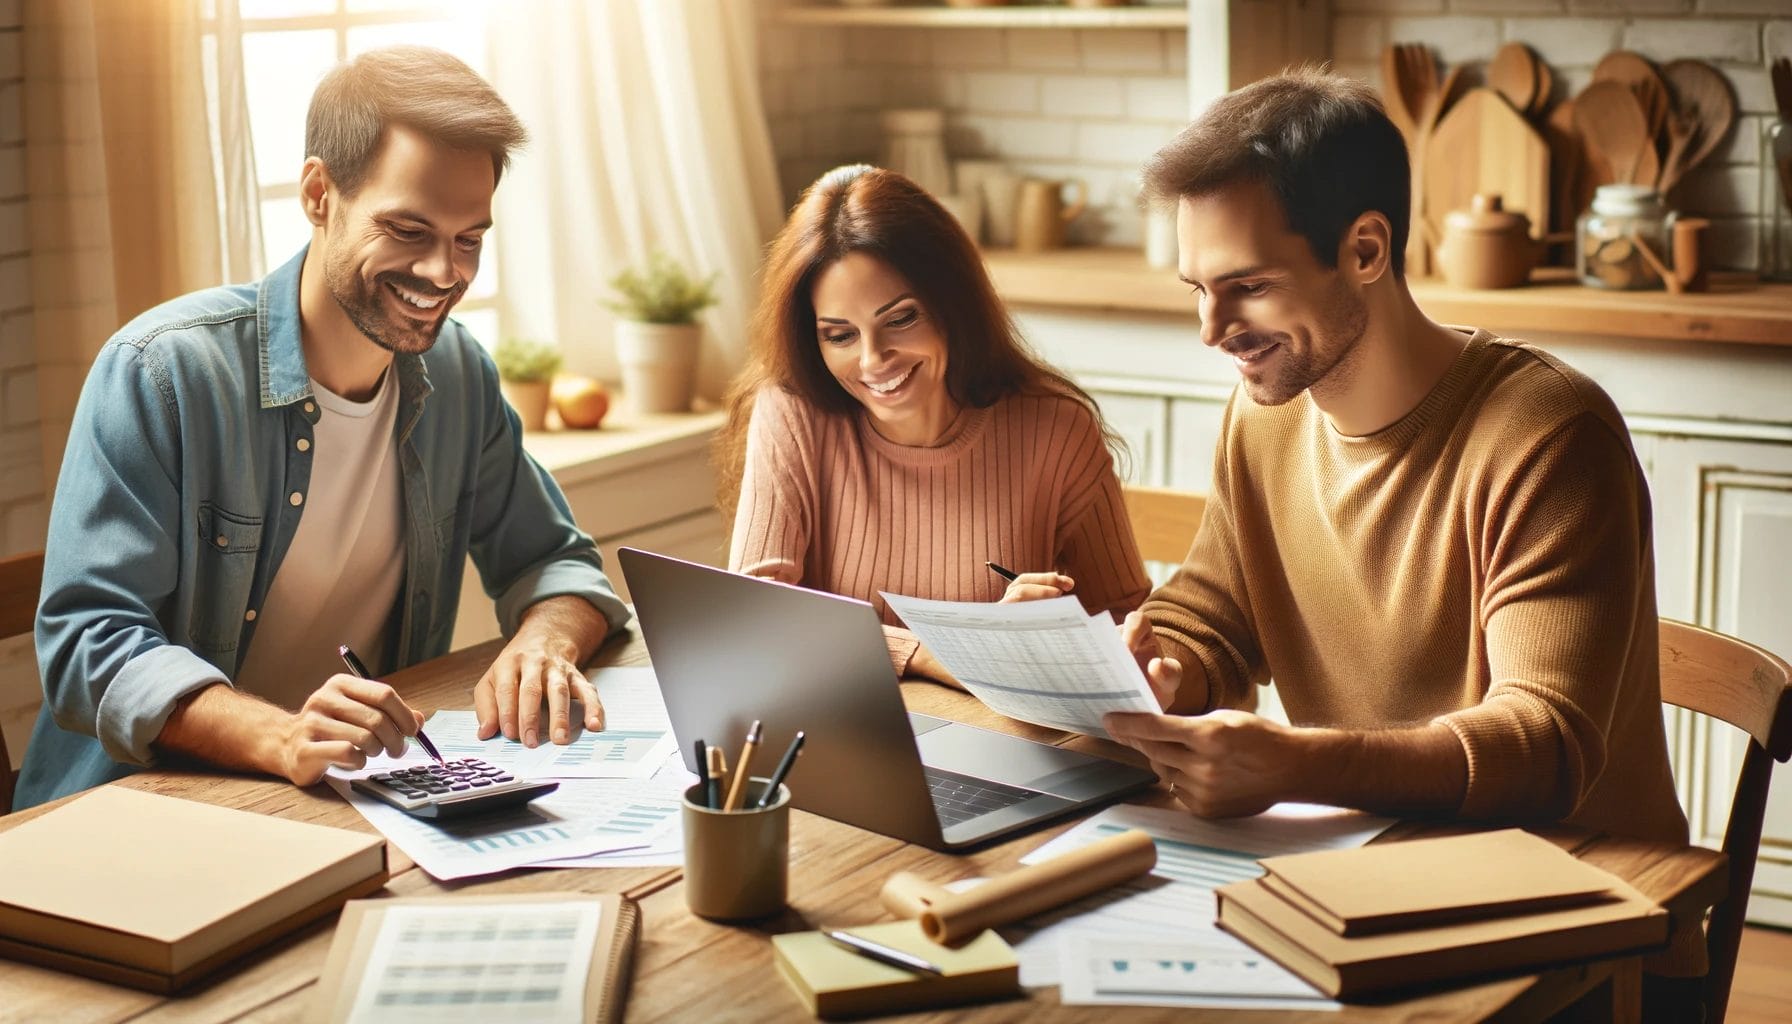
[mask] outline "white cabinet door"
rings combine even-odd
[[[1170,423],[1170,447],[1168,473],[1168,486],[1205,495],[1211,491],[1213,460],[1226,405],[1225,399],[1179,398],[1172,403]]]
[[[1661,614],[1686,619],[1750,641],[1785,657],[1792,652],[1792,444],[1663,437],[1653,441],[1653,475]],[[1688,712],[1670,714],[1670,744],[1695,843],[1720,846],[1746,737],[1739,731]],[[1776,765],[1749,912],[1750,920],[1792,926],[1792,769]]]
[[[1122,477],[1123,482],[1155,486],[1164,486],[1167,449],[1169,399],[1159,396],[1090,390],[1108,425],[1119,433],[1128,445],[1130,465],[1119,467],[1128,470]]]

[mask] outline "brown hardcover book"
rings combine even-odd
[[[772,938],[775,964],[814,1016],[830,1020],[957,1005],[1018,995],[1020,991],[1018,963],[1012,949],[992,929],[955,948],[931,943],[916,920],[849,927],[851,933],[913,955],[942,968],[944,975],[936,976],[894,967],[838,946],[819,931],[779,934]]]
[[[1616,879],[1612,898],[1606,902],[1363,936],[1341,936],[1282,899],[1256,879],[1218,888],[1219,924],[1330,996],[1339,998],[1513,971],[1665,946],[1669,918],[1663,909]]]
[[[362,972],[371,959],[386,911],[398,906],[439,906],[461,909],[482,904],[562,904],[572,902],[596,902],[602,906],[597,935],[587,975],[582,1020],[605,1024],[619,1024],[623,1018],[640,928],[639,905],[620,894],[558,893],[523,893],[401,899],[356,900],[345,905],[322,972],[303,1019],[308,1024],[330,1024],[350,1018],[363,980]]]
[[[1274,857],[1259,861],[1267,873],[1263,885],[1340,935],[1362,935],[1605,901],[1617,878],[1523,829],[1511,829]]]
[[[0,835],[0,955],[159,992],[172,992],[245,953],[332,912],[349,899],[379,890],[387,880],[386,844],[376,835],[311,824],[106,785]]]

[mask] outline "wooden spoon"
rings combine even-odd
[[[1501,47],[1488,64],[1486,74],[1488,84],[1501,95],[1522,115],[1529,116],[1537,104],[1540,85],[1538,70],[1539,62],[1525,43],[1511,42]]]
[[[1549,147],[1551,178],[1551,209],[1549,231],[1572,231],[1579,215],[1585,208],[1591,188],[1584,186],[1589,174],[1586,147],[1574,122],[1574,101],[1569,99],[1556,106],[1542,126],[1542,134]]]
[[[1624,84],[1634,93],[1643,112],[1651,145],[1662,136],[1671,102],[1669,90],[1652,63],[1635,52],[1619,50],[1607,54],[1595,67],[1592,78],[1593,82],[1608,81]]]
[[[1536,62],[1538,85],[1536,98],[1531,109],[1526,116],[1541,117],[1548,107],[1554,93],[1555,79],[1547,63],[1538,58]]]
[[[1574,101],[1573,116],[1576,127],[1590,149],[1601,156],[1610,164],[1616,180],[1629,183],[1654,182],[1659,174],[1659,161],[1644,113],[1634,93],[1623,84],[1608,80],[1592,82]]]
[[[1680,58],[1663,66],[1662,76],[1672,91],[1674,113],[1669,122],[1669,153],[1663,164],[1660,191],[1665,193],[1676,185],[1687,172],[1708,158],[1729,134],[1736,121],[1736,99],[1729,80],[1717,69],[1704,61]],[[1675,154],[1676,134],[1675,121],[1679,121],[1683,140]]]

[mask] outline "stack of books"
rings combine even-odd
[[[1342,998],[1666,946],[1669,921],[1665,911],[1616,877],[1525,831],[1509,829],[1264,859],[1265,876],[1217,889],[1219,924],[1330,996]]]

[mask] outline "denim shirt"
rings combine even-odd
[[[155,764],[154,742],[180,699],[217,682],[230,682],[255,634],[256,616],[295,534],[309,487],[317,416],[300,341],[299,291],[303,252],[258,284],[214,288],[175,299],[134,319],[110,339],[93,362],[76,410],[52,508],[35,640],[46,700],[28,745],[17,791],[18,807],[31,806]],[[388,622],[387,665],[372,667],[381,674],[449,651],[466,559],[470,552],[506,636],[512,634],[529,605],[560,594],[584,597],[618,630],[630,617],[602,571],[601,558],[590,537],[580,531],[556,482],[522,450],[520,422],[499,394],[494,364],[463,326],[449,320],[429,353],[394,357],[400,407],[395,427],[402,493],[406,572],[397,607],[364,610]]]

